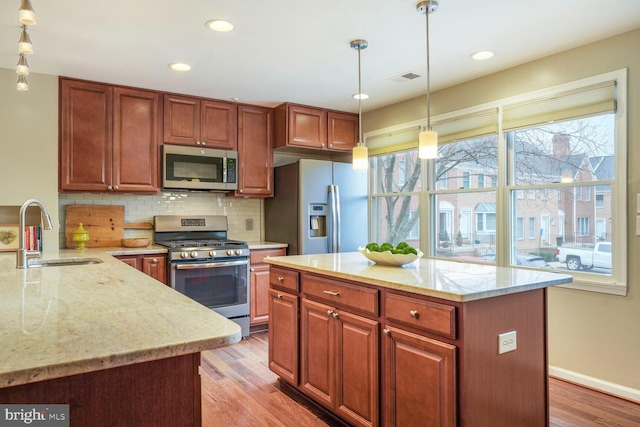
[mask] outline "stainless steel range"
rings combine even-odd
[[[249,248],[246,242],[227,239],[228,224],[226,216],[198,215],[185,217],[169,215],[154,217],[155,224],[154,243],[168,248],[168,279],[172,288],[239,324],[242,329],[242,337],[249,336],[249,294]]]

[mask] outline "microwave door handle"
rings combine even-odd
[[[227,175],[227,159],[228,158],[224,157],[222,159],[222,181],[223,183],[227,183],[228,182]]]

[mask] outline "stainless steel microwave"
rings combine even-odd
[[[215,149],[210,148],[170,145],[164,144],[162,157],[163,175],[162,185],[164,189],[175,189],[221,191],[232,191],[237,189],[237,171],[238,155],[237,151]]]

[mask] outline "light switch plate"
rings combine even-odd
[[[513,331],[497,335],[499,344],[498,349],[498,354],[502,354],[516,350],[517,346],[517,342],[516,331]]]

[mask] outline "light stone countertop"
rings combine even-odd
[[[79,251],[73,249],[47,252],[43,253],[43,259],[90,257],[102,259],[100,264],[15,269],[16,252],[0,253],[0,375],[0,388],[203,351],[240,341],[241,333],[238,325],[111,256],[166,252],[165,248],[98,248]]]
[[[572,276],[564,274],[518,268],[508,268],[460,262],[427,259],[423,258],[411,264],[399,267],[376,265],[357,252],[347,253],[284,256],[265,258],[265,262],[274,265],[327,275],[332,277],[425,295],[452,301],[465,302],[572,282]]]

